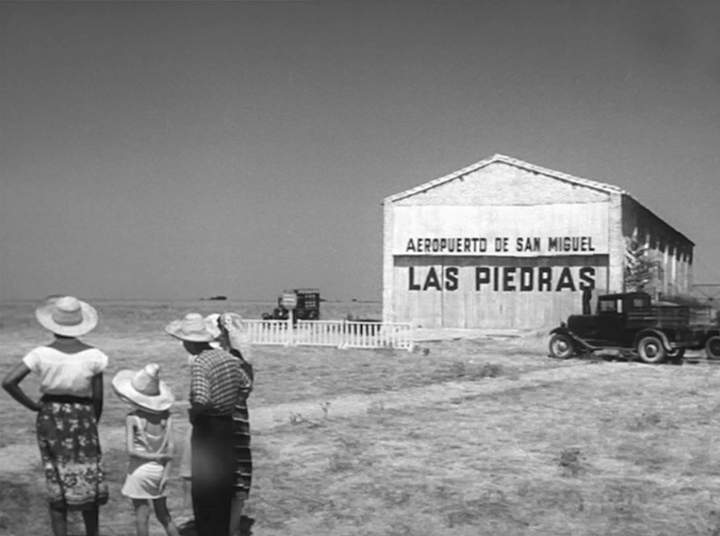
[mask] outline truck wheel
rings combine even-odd
[[[639,341],[637,350],[642,362],[651,364],[655,364],[663,362],[667,355],[666,351],[661,340],[655,336],[646,336]]]
[[[708,359],[720,359],[720,336],[711,336],[707,341],[705,347],[706,355]]]
[[[568,335],[557,333],[552,335],[549,342],[549,350],[551,357],[559,359],[566,359],[571,357],[574,355],[575,351],[572,339]]]
[[[679,365],[683,364],[683,360],[686,349],[684,348],[678,348],[667,352],[667,356],[672,364]]]

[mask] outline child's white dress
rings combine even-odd
[[[164,486],[161,485],[167,462],[161,463],[157,461],[144,460],[131,456],[129,460],[128,471],[121,493],[126,496],[133,499],[156,499],[164,496]],[[133,430],[133,443],[137,451],[156,454],[167,453],[169,446],[169,439],[172,432],[172,424],[170,416],[165,421],[165,430],[159,435],[149,434],[146,429],[146,421],[136,415],[130,414]]]

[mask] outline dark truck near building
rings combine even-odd
[[[564,359],[579,353],[603,350],[617,350],[623,353],[634,353],[644,363],[660,363],[667,359],[681,361],[687,349],[705,349],[709,358],[720,358],[720,332],[716,325],[692,325],[690,306],[667,303],[653,304],[649,294],[640,292],[601,295],[598,299],[596,314],[572,315],[557,328],[551,331],[549,350],[551,356]]]
[[[286,291],[283,294],[295,294],[296,298],[296,305],[293,310],[293,321],[302,320],[318,320],[320,317],[320,293],[319,289],[313,288],[305,288]],[[289,317],[289,310],[283,304],[283,296],[279,296],[277,302],[278,304],[272,313],[262,313],[262,319],[267,320],[287,320]]]

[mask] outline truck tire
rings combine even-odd
[[[640,340],[637,347],[637,351],[641,361],[650,364],[657,364],[663,362],[667,356],[667,353],[660,338],[652,335],[648,335]]]
[[[669,360],[672,364],[679,365],[683,364],[686,348],[678,348],[667,352],[667,356]]]
[[[720,359],[720,336],[711,336],[706,342],[705,347],[706,357],[709,359]]]
[[[560,333],[556,333],[551,336],[549,343],[549,352],[551,357],[559,359],[566,359],[571,357],[576,353],[572,339],[567,335]]]

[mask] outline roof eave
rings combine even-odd
[[[574,176],[539,166],[501,154],[496,154],[491,157],[482,160],[451,173],[427,182],[408,190],[386,197],[385,202],[391,203],[422,193],[494,163],[502,163],[532,172],[540,174],[579,186],[581,186],[610,194],[628,194],[623,190],[616,186]]]

